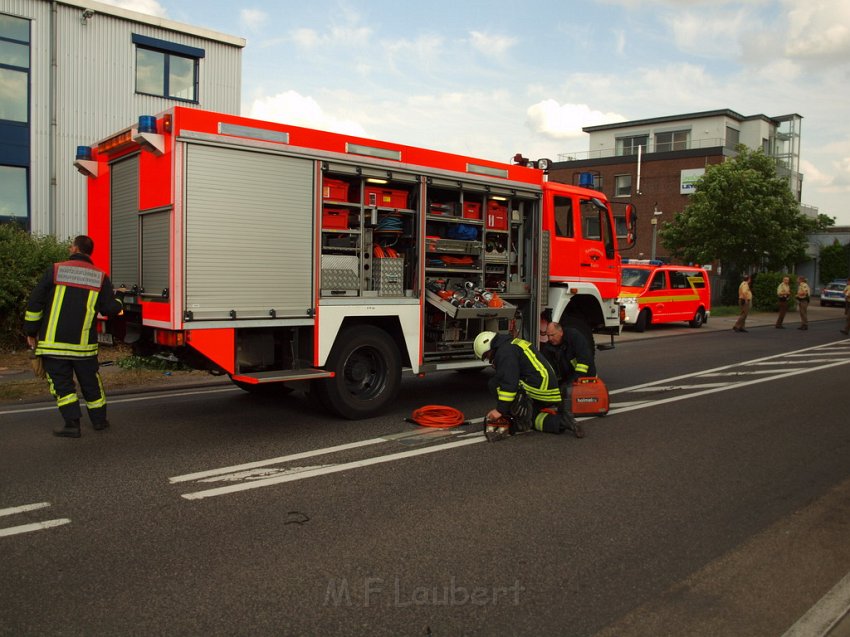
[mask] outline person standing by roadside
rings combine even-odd
[[[845,324],[844,329],[839,331],[845,335],[850,334],[850,278],[848,278],[848,284],[844,287],[845,305]]]
[[[801,322],[801,324],[797,329],[804,330],[808,330],[808,323],[807,310],[810,299],[810,289],[807,283],[806,277],[800,276],[798,278],[798,285],[796,295]]]
[[[790,276],[784,276],[777,288],[777,294],[779,307],[779,311],[776,323],[775,328],[780,329],[784,329],[783,321],[787,312],[788,302],[791,294],[790,281]]]
[[[746,275],[744,279],[739,286],[738,293],[738,298],[740,309],[740,314],[733,327],[733,331],[738,332],[747,332],[745,325],[748,314],[751,307],[753,298],[751,286],[752,282],[752,275]]]
[[[106,274],[94,266],[91,259],[94,243],[90,237],[81,234],[75,238],[69,248],[70,258],[48,268],[32,292],[26,310],[24,328],[29,346],[42,359],[51,393],[55,396],[60,413],[64,420],[64,427],[53,430],[56,436],[79,438],[81,411],[74,379],[75,375],[85,400],[89,417],[95,430],[103,430],[110,426],[106,416],[106,397],[98,370],[98,344],[96,330],[96,317],[98,313],[108,317],[118,315],[123,309],[122,303],[115,297],[112,283]]]

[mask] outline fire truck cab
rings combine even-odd
[[[418,374],[441,370],[482,367],[472,353],[472,341],[481,330],[507,330],[535,343],[540,313],[578,316],[594,329],[616,334],[620,325],[620,261],[612,211],[602,193],[547,181],[539,164],[504,164],[400,145],[176,106],[157,116],[141,117],[138,123],[90,147],[80,147],[75,165],[89,180],[89,233],[99,245],[94,258],[126,292],[124,319],[110,322],[109,331],[140,349],[167,348],[192,366],[228,376],[248,392],[271,385],[306,389],[339,416],[358,419],[378,413],[397,395],[403,370]]]

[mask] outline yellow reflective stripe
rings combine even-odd
[[[589,366],[585,364],[580,363],[576,363],[575,366],[575,371],[582,373],[585,373],[589,371]]]
[[[25,315],[25,321],[30,321],[32,322],[41,320],[43,316],[43,311],[34,312],[32,311],[27,311]]]
[[[535,430],[539,431],[543,431],[544,423],[546,418],[549,414],[545,412],[539,412],[534,421],[534,426]]]
[[[541,390],[530,386],[523,382],[520,382],[521,386],[525,389],[526,393],[532,398],[541,402],[552,403],[556,403],[561,401],[561,394],[559,388],[557,387],[550,389]]]
[[[65,343],[45,340],[39,342],[37,349],[36,354],[40,355],[39,351],[43,351],[48,355],[52,354],[64,353],[70,355],[91,355],[97,352],[98,347],[96,343],[90,344],[85,344]]]
[[[507,402],[509,403],[514,401],[518,392],[509,392],[499,389],[497,391],[497,397],[499,401],[503,402]]]
[[[513,343],[519,346],[533,366],[538,372],[541,378],[541,383],[539,387],[532,389],[535,389],[540,392],[545,392],[548,388],[549,375],[545,365],[540,360],[529,348],[531,347],[531,343],[521,339],[514,339]],[[533,388],[525,383],[521,383],[530,389]]]
[[[95,304],[97,300],[98,292],[90,289],[86,305],[87,311],[83,324],[79,343],[83,344],[88,342],[88,337],[91,326],[96,314]]]
[[[67,394],[69,395],[62,396],[57,398],[57,405],[60,407],[77,402],[78,398],[76,394]]]
[[[55,341],[57,327],[63,300],[66,289],[64,286],[57,286],[55,290],[50,312],[49,320],[46,332],[43,340],[50,342]]]
[[[103,386],[101,377],[99,373],[96,376],[98,383],[99,390],[100,394],[100,398],[94,401],[90,401],[86,400],[87,407],[92,409],[103,408],[106,404],[106,397]]]

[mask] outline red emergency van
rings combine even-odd
[[[623,259],[621,292],[618,300],[625,308],[625,324],[633,326],[636,331],[643,332],[649,325],[682,321],[687,321],[691,327],[698,328],[709,320],[711,305],[710,283],[706,270],[700,267],[679,265],[666,265],[657,260]]]

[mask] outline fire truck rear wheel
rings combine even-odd
[[[340,333],[327,361],[326,368],[334,372],[335,376],[315,384],[318,397],[332,411],[342,417],[354,420],[372,416],[382,411],[397,395],[401,382],[401,358],[394,340],[384,331],[370,326],[356,326]]]

